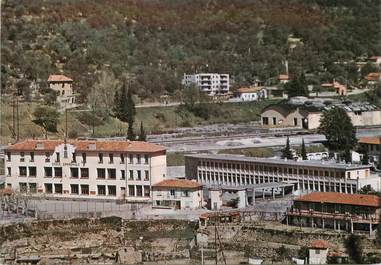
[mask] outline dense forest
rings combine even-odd
[[[328,81],[334,78],[357,76],[353,62],[356,58],[380,55],[381,47],[380,18],[380,0],[239,0],[235,1],[221,0],[124,0],[3,0],[2,5],[1,56],[1,77],[2,92],[6,93],[15,86],[27,87],[28,82],[35,80],[46,80],[49,74],[61,72],[73,78],[81,100],[85,100],[100,76],[108,76],[109,83],[124,82],[141,98],[156,97],[165,93],[172,94],[181,87],[181,79],[184,73],[205,72],[231,73],[236,85],[250,85],[256,78],[267,80],[285,71],[283,61],[288,59],[290,75],[304,73],[314,77],[314,82]],[[301,40],[300,44],[291,50],[288,40],[290,36]]]

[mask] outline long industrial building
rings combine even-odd
[[[166,172],[166,151],[164,147],[146,142],[130,141],[124,141],[78,140],[65,142],[61,140],[28,140],[5,147],[6,187],[18,192],[34,195],[43,194],[50,197],[81,198],[90,199],[125,199],[129,201],[147,201],[151,199],[152,186],[165,178]]]
[[[219,155],[199,154],[185,156],[185,174],[187,179],[194,179],[207,187],[241,187],[265,183],[283,182],[286,183],[295,183],[295,189],[308,192],[313,191],[351,193],[356,193],[358,189],[366,185],[370,185],[379,191],[380,180],[377,178],[370,177],[370,166],[366,165],[360,165],[313,161],[301,161],[274,159],[248,157],[228,155]]]

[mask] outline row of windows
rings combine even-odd
[[[220,162],[199,161],[198,165],[203,167],[207,167],[217,169],[223,169],[240,170],[253,171],[267,173],[292,174],[297,175],[297,174],[302,175],[314,176],[327,177],[338,177],[344,178],[345,174],[345,171],[322,170],[302,168],[291,167],[269,166],[262,165],[256,164],[252,164]],[[347,172],[348,177],[350,177],[350,172]]]
[[[117,177],[116,169],[112,168],[104,169],[106,168],[97,168],[97,178],[100,179],[116,179]],[[141,180],[148,181],[150,177],[148,169],[143,171],[141,170],[129,170],[129,174],[128,179],[131,180]],[[89,178],[89,168],[70,168],[70,178]],[[29,167],[19,166],[19,177],[25,177],[27,176],[32,177],[37,177],[37,167]],[[62,167],[44,167],[44,177],[62,177]],[[120,170],[120,179],[125,179],[125,170]],[[8,176],[12,176],[11,167],[7,167],[7,171]],[[105,175],[107,171],[107,176]]]
[[[128,163],[133,165],[135,161],[137,165],[138,164],[143,164],[141,163],[148,164],[149,162],[149,155],[147,154],[142,155],[138,154],[137,155],[129,154],[128,157]],[[108,163],[113,165],[114,161],[114,154],[109,152],[108,157]],[[104,163],[104,154],[99,152],[98,157],[98,162],[100,163]],[[125,154],[120,154],[119,156],[119,160],[121,164],[125,164]],[[45,154],[45,162],[50,162],[51,160],[51,155],[48,151]],[[20,152],[20,162],[24,162],[26,161],[24,152]],[[61,153],[57,152],[55,154],[55,158],[54,162],[60,162],[60,154]],[[86,153],[82,153],[82,163],[86,163],[87,161],[87,157]],[[77,154],[73,152],[72,157],[72,162],[77,162]],[[34,152],[30,152],[30,157],[29,162],[34,162]],[[11,161],[11,153],[7,151],[7,161]],[[67,153],[65,151],[64,153],[64,157],[67,157]]]
[[[128,185],[128,193],[130,197],[150,197],[150,186],[134,185]],[[97,185],[97,195],[106,196],[117,196],[117,187],[114,185]],[[70,184],[70,194],[79,195],[90,195],[89,186],[88,184]],[[48,183],[44,183],[45,193],[50,194],[63,194],[63,185],[58,183],[54,184]],[[30,193],[37,193],[37,183],[29,183],[19,182],[19,188],[20,192],[25,193],[29,192]],[[125,193],[125,187],[121,187],[122,196]]]

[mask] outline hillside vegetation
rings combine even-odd
[[[288,58],[291,75],[300,72],[314,73],[318,81],[328,81],[333,77],[354,76],[353,64],[339,65],[333,63],[348,61],[360,56],[376,55],[381,50],[379,0],[262,0],[240,0],[236,1],[218,0],[211,1],[195,0],[160,1],[152,0],[35,0],[31,1],[3,0],[2,7],[1,55],[2,93],[8,92],[22,77],[29,81],[38,79],[46,80],[49,74],[61,72],[75,79],[75,86],[80,94],[80,100],[85,101],[87,95],[101,73],[111,73],[119,81],[126,81],[136,94],[143,98],[156,98],[166,92],[171,94],[180,88],[180,82],[183,74],[203,71],[229,73],[235,78],[234,86],[251,84],[256,77],[265,80],[285,71],[281,62]],[[302,44],[290,51],[287,40],[290,35],[301,39]]]

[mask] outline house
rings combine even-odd
[[[152,196],[153,206],[158,207],[169,207],[177,209],[197,209],[202,207],[203,198],[203,194],[202,185],[194,181],[187,180],[183,179],[167,179],[153,185]]]
[[[287,212],[287,222],[294,225],[305,226],[316,228],[340,230],[345,230],[349,232],[356,230],[365,230],[372,234],[374,230],[380,222],[381,199],[378,195],[349,194],[333,192],[313,192],[294,199],[293,206]]]
[[[237,90],[235,94],[236,98],[237,98],[241,101],[256,101],[267,98],[267,90],[263,87],[242,87]]]
[[[381,150],[381,136],[376,136],[372,137],[361,137],[358,139],[358,143],[360,147],[360,150],[366,150],[368,153],[370,160],[370,162],[378,162],[379,157]]]
[[[368,61],[373,63],[377,65],[380,65],[381,63],[381,56],[370,56],[372,57],[368,58]]]
[[[165,179],[166,172],[166,151],[164,147],[151,143],[135,141],[75,140],[71,141],[55,140],[28,140],[5,147],[6,187],[15,191],[33,196],[44,196],[56,198],[95,199],[112,199],[117,200],[124,199],[128,201],[151,201],[151,186]]]
[[[73,89],[72,85],[73,81],[72,79],[64,75],[50,75],[47,81],[48,83],[49,88],[57,92],[57,96],[56,100],[59,106],[59,110],[63,110],[71,108],[76,107],[75,100],[75,94],[73,93]]]
[[[364,79],[366,80],[368,85],[374,85],[378,83],[379,82],[381,82],[381,72],[371,72],[373,73],[369,73],[367,76],[366,75]]]
[[[229,91],[230,87],[229,74],[207,73],[201,73],[199,74],[184,74],[183,78],[182,83],[185,87],[189,87],[194,85],[200,89],[200,91],[204,92],[210,96],[222,96],[226,95]]]
[[[279,76],[278,74],[277,80],[278,80],[280,84],[285,84],[289,82],[289,75],[287,74],[280,74]]]
[[[263,127],[270,128],[278,128],[291,127],[302,128],[310,130],[316,129],[320,126],[320,121],[323,111],[337,107],[338,108],[343,108],[351,119],[354,126],[372,126],[381,124],[381,109],[374,105],[366,102],[343,102],[336,100],[325,98],[316,98],[294,97],[287,101],[284,101],[277,104],[270,105],[263,109],[261,115],[261,123]]]
[[[346,96],[347,94],[347,87],[334,80],[332,83],[325,83],[321,84],[321,87],[327,89],[334,89],[336,93],[337,94],[341,96]]]
[[[241,190],[262,185],[276,186],[280,191],[281,187],[277,184],[284,183],[293,184],[294,188],[303,192],[319,191],[324,192],[355,193],[365,185],[370,185],[376,190],[380,190],[380,177],[370,175],[370,165],[361,165],[316,161],[302,160],[298,161],[290,160],[249,157],[230,155],[193,154],[185,156],[185,178],[191,180],[195,180],[204,187],[231,190]]]
[[[308,264],[327,264],[327,260],[328,252],[330,246],[328,242],[324,240],[316,239],[318,240],[314,240],[309,244],[308,249]]]
[[[266,87],[266,94],[268,99],[287,99],[288,97],[287,93],[286,92],[283,87],[272,86],[270,87]]]

